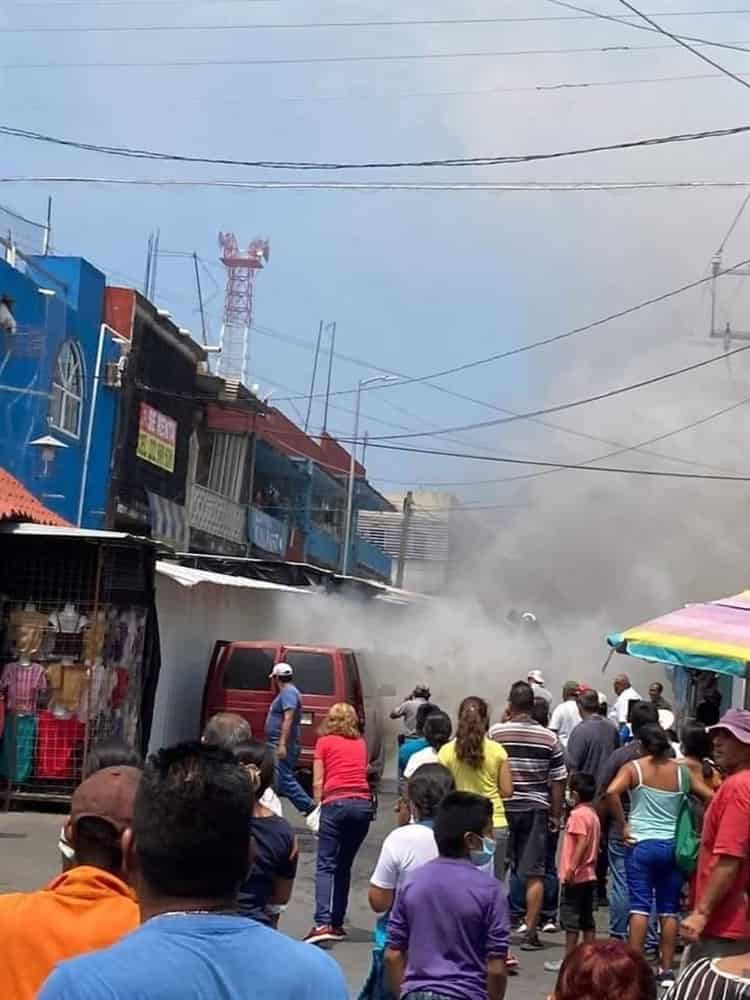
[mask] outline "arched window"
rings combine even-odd
[[[66,341],[62,346],[59,353],[53,378],[49,423],[58,429],[75,437],[80,435],[82,408],[84,396],[84,372],[82,355],[79,346],[71,341]]]

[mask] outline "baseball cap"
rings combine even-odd
[[[70,823],[74,827],[78,820],[85,818],[95,818],[107,821],[119,834],[131,825],[136,794],[141,772],[138,768],[126,766],[113,766],[96,772],[81,783],[73,793],[71,805]]]
[[[544,678],[542,672],[539,670],[530,670],[527,676],[528,680],[534,681],[536,683],[540,685],[544,685]]]
[[[709,727],[707,732],[715,732],[723,729],[728,731],[739,741],[746,744],[750,744],[750,711],[738,709],[730,709],[724,715],[717,724]]]
[[[659,724],[663,730],[669,730],[673,728],[675,723],[675,715],[671,710],[665,709],[659,709],[658,714]]]
[[[275,664],[269,676],[272,678],[288,678],[293,676],[293,669],[290,664],[283,662]]]

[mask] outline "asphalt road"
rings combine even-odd
[[[32,812],[0,813],[0,892],[25,891],[40,887],[59,872],[59,857],[56,844],[62,818],[59,814]],[[393,825],[393,796],[385,796],[381,802],[379,815],[356,861],[347,924],[350,936],[348,941],[336,945],[331,954],[340,963],[350,985],[352,998],[356,998],[370,968],[371,936],[374,920],[367,903],[367,885],[383,839]],[[298,831],[300,846],[300,863],[292,902],[282,919],[281,930],[295,938],[303,938],[312,924],[315,859],[315,841],[302,825],[292,807],[285,803],[285,812]],[[542,953],[520,954],[521,973],[510,979],[507,997],[511,1000],[543,1000],[554,986],[554,976],[543,971],[543,961],[562,957],[563,935],[558,934],[545,937],[549,944]]]

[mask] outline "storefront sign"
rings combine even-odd
[[[173,472],[175,467],[175,460],[177,429],[177,422],[145,403],[140,404],[139,430],[137,448],[137,456],[143,460],[169,472]]]
[[[286,524],[255,508],[251,508],[249,515],[250,540],[254,545],[263,550],[283,558],[286,554],[288,538],[288,528]]]

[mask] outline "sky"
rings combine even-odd
[[[481,156],[547,151],[746,124],[750,93],[663,36],[595,18],[578,17],[552,0],[308,3],[297,0],[23,0],[0,9],[2,123],[80,140],[220,157],[360,162]],[[385,369],[419,376],[559,333],[703,277],[747,191],[743,188],[562,192],[248,190],[19,182],[0,184],[0,202],[40,220],[52,195],[55,249],[89,258],[115,282],[142,284],[148,233],[159,227],[162,248],[199,253],[212,337],[218,339],[223,281],[216,234],[233,230],[242,244],[261,235],[271,242],[271,259],[257,280],[251,379],[298,420],[310,382],[313,344],[320,319],[337,321],[337,350]],[[525,411],[570,400],[708,358],[719,349],[709,341],[709,293],[705,286],[571,339],[435,381],[475,403],[424,384],[380,388],[364,393],[362,426],[371,437],[457,426],[502,417],[496,407]],[[68,176],[143,179],[467,182],[743,181],[750,138],[741,136],[512,166],[304,173],[129,160],[2,137],[2,177]],[[667,432],[746,396],[748,364],[741,356],[656,386],[549,418],[575,434],[524,421],[470,432],[406,440],[407,445],[582,463],[614,449],[579,434],[630,445]],[[584,508],[606,474],[568,472],[512,483],[476,484],[535,470],[371,448],[366,459],[370,477],[382,491],[442,482],[468,504],[500,508],[491,523],[508,526],[516,508],[547,511],[562,501]],[[750,46],[750,7],[737,0],[653,0],[648,9],[668,30]],[[653,446],[662,454],[747,473],[735,413]],[[156,299],[198,335],[195,288],[189,259],[160,259]],[[740,329],[750,301],[739,279],[720,285],[718,321]],[[378,368],[335,360],[333,390],[348,391]],[[749,256],[750,207],[725,247],[726,264]],[[328,426],[335,433],[352,434],[352,396],[334,398]],[[701,47],[735,73],[750,73],[750,53]],[[612,461],[636,467],[687,470],[687,465],[630,452]],[[445,23],[311,28],[316,22],[444,21]],[[627,14],[617,0],[589,0],[599,13]],[[311,429],[319,429],[323,409],[315,400]],[[454,23],[481,18],[507,19],[493,23]]]

